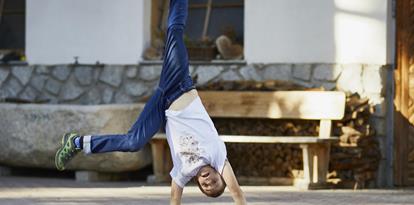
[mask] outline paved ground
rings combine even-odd
[[[80,204],[85,205],[108,204],[122,204],[163,205],[169,203],[169,186],[147,186],[143,184],[127,182],[105,183],[82,183],[71,180],[65,179],[28,178],[20,177],[0,177],[0,205],[21,205],[30,204],[63,205]],[[249,204],[258,205],[267,205],[271,204],[286,205],[374,205],[391,205],[414,204],[414,189],[398,190],[367,190],[363,191],[341,190],[310,191],[304,192],[298,191],[291,187],[266,187],[251,186],[243,188],[247,196]],[[227,192],[221,197],[217,199],[210,199],[200,194],[196,187],[192,186],[185,189],[183,201],[183,204],[191,204],[198,205],[213,204],[218,205],[231,204],[232,200]]]

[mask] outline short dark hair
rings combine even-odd
[[[222,181],[222,186],[216,191],[212,193],[206,193],[199,182],[197,178],[198,177],[194,177],[195,180],[198,186],[202,193],[203,193],[207,196],[209,197],[216,198],[220,196],[224,193],[226,186],[226,184],[222,176],[220,174],[220,177]]]

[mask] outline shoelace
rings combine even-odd
[[[69,152],[68,149],[69,149],[66,145],[63,150],[63,151],[68,154],[64,155],[64,157],[63,157],[65,161],[69,160],[72,156],[73,158],[73,156],[76,151],[76,149],[71,149]]]

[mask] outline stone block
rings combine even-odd
[[[153,66],[143,66],[139,69],[139,73],[140,79],[147,81],[152,81],[157,79],[161,75],[162,67],[161,65],[155,65]]]
[[[101,92],[97,87],[93,87],[93,88],[86,92],[79,100],[80,103],[85,105],[89,104],[93,105],[96,104],[100,104],[101,102],[102,97],[101,96]]]
[[[17,66],[12,68],[12,73],[14,77],[18,79],[20,83],[24,86],[25,85],[29,82],[31,76],[34,68],[31,66]]]
[[[243,79],[248,80],[261,81],[262,79],[262,78],[259,73],[257,69],[259,69],[255,67],[252,65],[248,65],[250,66],[245,66],[241,68],[240,68],[239,72]]]
[[[62,81],[66,80],[69,76],[71,71],[69,67],[65,65],[61,65],[59,66],[53,67],[52,70],[52,76],[53,76],[57,79],[61,81]]]
[[[143,83],[135,82],[127,82],[129,83],[125,83],[125,92],[129,95],[135,96],[135,97],[143,95],[148,89]]]
[[[43,88],[45,84],[48,77],[44,75],[34,75],[31,80],[30,83],[31,87],[32,85],[36,90],[41,91]]]
[[[0,68],[0,87],[7,78],[10,72],[7,68]]]
[[[301,80],[308,81],[311,79],[312,67],[312,65],[310,64],[295,64],[293,67],[293,77],[294,77]]]
[[[55,168],[54,161],[55,154],[60,145],[62,134],[71,131],[76,131],[82,135],[93,134],[95,135],[113,133],[126,133],[144,107],[144,104],[124,105],[61,105],[39,104],[12,104],[2,103],[0,107],[0,145],[1,154],[0,157],[0,164],[13,167]],[[139,170],[151,163],[151,154],[150,147],[147,146],[140,151],[129,153],[118,152],[90,155],[86,156],[82,154],[78,154],[67,166],[68,170],[81,170],[103,172],[118,172]]]
[[[362,81],[364,89],[364,92],[375,93],[384,93],[385,87],[385,79],[383,78],[381,66],[377,65],[368,65],[364,66],[363,71]]]
[[[265,80],[281,80],[288,81],[291,79],[292,73],[291,65],[287,64],[279,64],[275,65],[271,65],[267,67],[264,69],[263,78]]]
[[[35,100],[38,94],[38,91],[37,91],[33,88],[29,86],[27,86],[19,96],[19,98],[26,100],[31,101],[31,102]]]
[[[49,73],[49,69],[48,67],[43,65],[38,65],[40,66],[36,66],[35,73],[40,74],[47,74]]]
[[[348,65],[344,65],[341,74],[338,79],[337,82],[337,86],[338,90],[348,92],[354,93],[356,92],[360,94],[363,92],[362,75],[362,65],[358,64],[350,64]]]
[[[237,72],[233,70],[229,70],[221,74],[219,78],[221,79],[219,80],[228,81],[236,81],[241,80],[241,78]]]
[[[135,78],[137,76],[137,72],[138,68],[136,67],[128,67],[126,71],[126,76],[129,78]]]
[[[6,93],[7,97],[17,97],[20,92],[22,91],[23,87],[20,83],[16,78],[9,78],[9,80],[5,82],[5,83],[2,89]]]
[[[83,66],[81,67],[76,67],[74,73],[75,76],[77,81],[80,85],[90,85],[93,81],[93,76],[94,72],[93,68],[89,67],[85,67]]]
[[[199,66],[195,72],[195,75],[197,75],[197,84],[200,85],[207,83],[218,76],[224,69],[222,66]]]
[[[61,88],[61,84],[60,82],[53,79],[49,78],[46,83],[45,88],[48,91],[53,94],[57,95],[59,92]]]
[[[342,66],[338,65],[328,64],[318,64],[320,65],[316,65],[316,66],[313,73],[313,78],[314,80],[323,81],[336,81],[341,73],[343,69]]]
[[[123,104],[130,103],[134,102],[133,98],[129,95],[120,90],[118,90],[115,95],[113,101],[113,102]]]
[[[106,83],[115,87],[119,87],[121,84],[122,83],[123,67],[115,66],[105,66],[99,78],[102,82]]]
[[[67,100],[73,100],[77,98],[82,95],[85,91],[85,89],[84,89],[75,83],[74,80],[70,80],[62,86],[61,93],[61,99],[66,101]]]
[[[103,91],[102,95],[102,99],[103,103],[107,104],[111,102],[113,97],[114,93],[113,89],[109,88],[105,88]]]

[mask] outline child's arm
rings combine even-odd
[[[179,205],[181,204],[181,200],[182,196],[183,188],[179,187],[174,181],[175,180],[172,180],[171,187],[171,194],[170,205]]]
[[[222,176],[227,185],[227,187],[229,190],[236,205],[245,205],[247,204],[244,194],[239,185],[232,168],[229,162],[226,160]]]

